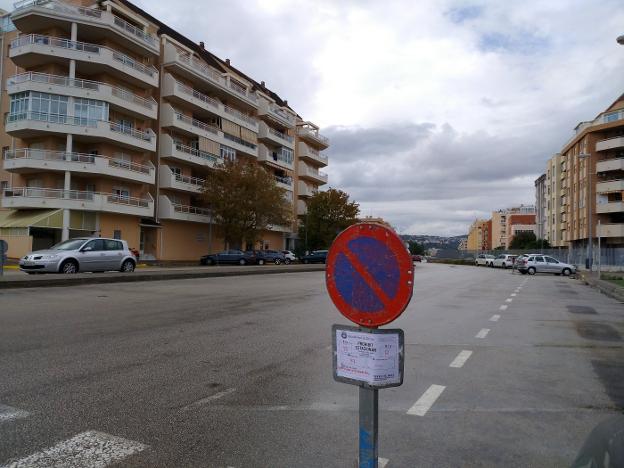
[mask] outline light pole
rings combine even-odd
[[[593,264],[593,234],[592,230],[593,226],[592,217],[592,200],[595,198],[592,196],[591,185],[591,154],[586,153],[582,153],[578,155],[579,159],[586,159],[587,163],[588,183],[588,246],[587,251],[586,266],[591,272]]]

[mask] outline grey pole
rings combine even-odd
[[[359,387],[359,468],[378,468],[378,390],[363,387]]]

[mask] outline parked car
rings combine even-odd
[[[256,250],[244,252],[248,255],[255,257],[255,263],[259,265],[263,265],[266,263],[273,263],[277,265],[284,263],[286,259],[284,255],[280,252],[273,250]]]
[[[317,250],[309,253],[310,254],[304,255],[301,259],[302,263],[306,264],[311,263],[326,263],[327,253],[328,255],[328,250]]]
[[[528,274],[533,275],[537,273],[550,273],[567,276],[576,272],[576,266],[559,261],[551,257],[537,254],[524,257],[519,257],[516,262],[516,268],[523,274]]]
[[[203,265],[230,264],[236,264],[240,265],[255,264],[256,260],[255,255],[251,253],[244,252],[240,250],[230,249],[219,253],[202,256],[200,259],[200,264]]]
[[[475,261],[475,265],[478,266],[492,266],[495,258],[493,255],[485,254],[480,254],[476,257]]]
[[[29,274],[40,273],[60,273],[71,274],[81,272],[106,271],[115,270],[126,272],[133,272],[136,266],[136,258],[129,249],[126,241],[107,238],[75,238],[57,244],[49,249],[36,251],[30,253],[20,259],[19,264],[20,270]]]
[[[420,255],[412,255],[411,257],[413,262],[422,262],[422,256]]]
[[[288,264],[292,262],[295,262],[297,259],[296,255],[291,251],[287,250],[283,250],[282,253],[285,257],[285,264]]]
[[[494,267],[505,268],[512,268],[517,257],[517,255],[505,254],[501,254],[494,259],[493,264]]]

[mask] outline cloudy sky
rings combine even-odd
[[[385,217],[403,233],[453,235],[465,233],[474,217],[487,217],[492,210],[522,203],[534,203],[534,179],[542,173],[547,158],[561,148],[579,121],[591,119],[624,92],[624,49],[614,39],[624,32],[624,7],[621,0],[501,0],[465,1],[443,0],[207,0],[135,0],[142,8],[194,40],[205,42],[207,48],[257,79],[265,81],[304,117],[322,126],[322,132],[331,139],[329,175],[330,186],[346,190],[361,206],[363,214]]]

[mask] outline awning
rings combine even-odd
[[[0,228],[25,228],[30,227],[53,228],[62,229],[63,217],[62,209],[53,209],[51,210],[14,210],[0,211]]]

